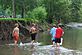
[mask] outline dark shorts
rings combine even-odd
[[[61,38],[55,38],[55,43],[61,43]]]
[[[31,35],[31,39],[34,40],[35,40],[36,36],[37,33],[32,33]]]
[[[55,42],[55,38],[54,40],[51,41],[54,42]]]

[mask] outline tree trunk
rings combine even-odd
[[[25,14],[25,5],[23,0],[21,10],[21,15],[22,17],[20,18],[24,18]]]
[[[13,13],[12,11],[13,17],[14,18],[16,18],[16,6],[15,2],[16,4],[15,0],[12,0],[12,5]]]

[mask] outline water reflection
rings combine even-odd
[[[78,51],[74,51],[66,49],[63,47],[61,47],[58,49],[49,45],[43,46],[33,46],[29,45],[31,46],[1,46],[0,49],[0,55],[79,55],[77,54],[82,55],[82,52]]]
[[[15,45],[13,51],[14,49],[13,55],[20,55],[20,48],[19,50],[18,46]]]
[[[65,34],[63,38],[64,38],[64,41],[63,46],[67,48],[70,48],[76,50],[81,50],[82,51],[81,47],[82,49],[82,42],[81,44],[82,40],[82,36],[81,32],[82,34],[82,29],[74,29],[76,28],[72,29],[65,30]]]
[[[58,49],[56,50],[54,55],[60,55],[60,50]]]
[[[56,48],[54,49],[56,50],[52,50],[51,48],[50,53],[49,55],[61,55],[60,50]]]

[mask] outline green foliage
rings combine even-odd
[[[72,0],[71,9],[71,17],[73,20],[74,21],[78,22],[80,18],[80,14],[79,14],[81,3],[81,1],[79,0]]]
[[[12,14],[11,9],[10,11],[10,6],[9,8],[5,10],[5,13],[7,16],[11,16]]]
[[[33,9],[32,13],[30,10],[28,13],[28,18],[32,18],[33,20],[37,22],[41,22],[46,19],[47,13],[45,7],[41,7],[43,6],[39,7],[38,7],[34,9]]]
[[[49,20],[50,23],[50,20],[53,20],[55,19],[55,21],[59,20],[60,18],[62,22],[65,23],[76,21],[77,22],[82,22],[82,8],[81,4],[82,6],[82,1],[81,0],[14,0],[14,1],[15,1],[15,6],[16,4],[15,8],[16,16],[19,15],[21,16],[19,17],[25,16],[26,19],[32,22],[42,22],[46,20]],[[3,13],[8,16],[12,15],[14,13],[13,10],[13,6],[12,2],[13,4],[13,0],[5,0],[0,0],[0,13]],[[53,23],[54,21],[51,22]]]
[[[18,20],[23,21],[27,21],[25,19],[19,18],[0,18],[0,21],[14,21],[12,20],[16,21]]]

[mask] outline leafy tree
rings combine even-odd
[[[33,9],[32,13],[30,10],[28,13],[28,18],[31,18],[35,21],[40,22],[44,22],[42,21],[46,20],[47,13],[45,7],[41,7],[43,6],[39,7],[38,7],[34,9]]]
[[[72,21],[79,21],[80,16],[79,11],[80,11],[81,1],[79,0],[72,0],[71,8],[72,6],[71,11],[72,13],[71,14],[72,16],[70,17],[74,20]]]
[[[81,4],[82,6],[82,1],[80,0],[0,0],[0,12],[1,12],[7,15],[8,16],[13,15],[13,17],[15,17],[19,15],[23,18],[28,18],[26,17],[33,18],[31,19],[30,20],[34,19],[32,20],[35,21],[33,20],[41,21],[41,22],[46,19],[47,20],[52,23],[52,22],[56,22],[56,21],[60,20],[64,23],[67,23],[72,21],[76,21],[77,22],[82,20],[82,8]],[[43,15],[42,9],[44,12],[44,13],[48,13],[45,15]]]

